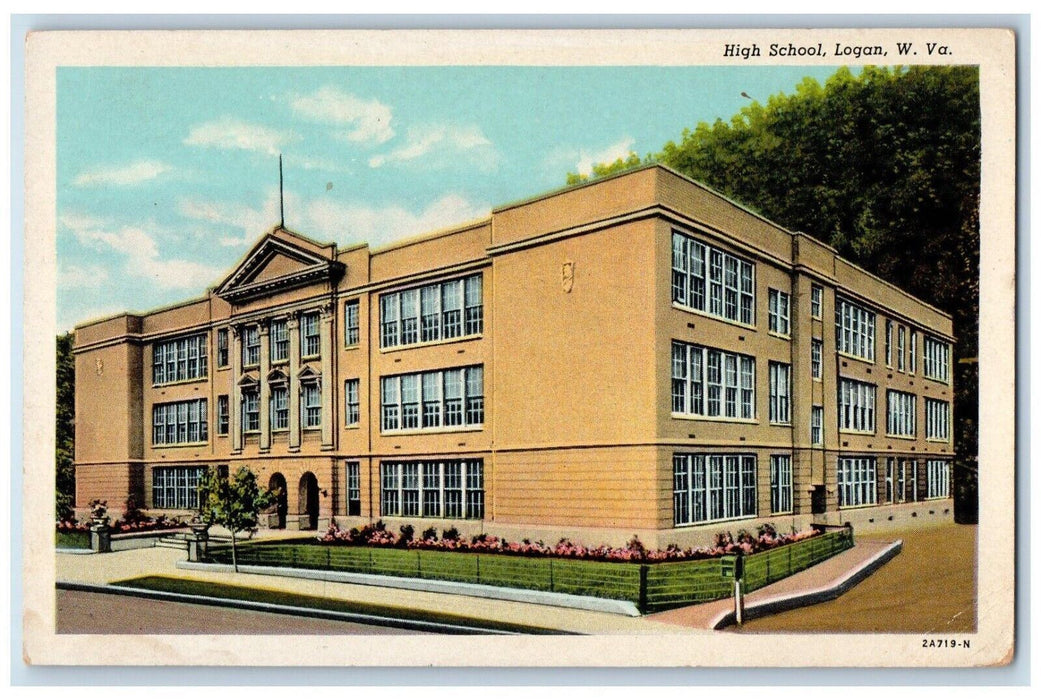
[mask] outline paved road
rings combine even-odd
[[[57,589],[57,634],[245,634],[390,635],[425,634],[424,632],[354,623],[185,603],[154,600],[121,595]]]

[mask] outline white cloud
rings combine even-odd
[[[583,175],[590,175],[594,164],[603,163],[607,164],[612,163],[619,159],[626,159],[632,151],[635,140],[630,137],[626,137],[598,151],[590,152],[583,149],[579,150],[575,164],[578,172]]]
[[[227,150],[238,149],[266,153],[270,155],[278,154],[282,149],[283,145],[293,140],[291,134],[255,124],[251,124],[232,117],[224,116],[219,119],[201,124],[192,128],[183,143],[190,146],[211,147]]]
[[[279,212],[277,192],[272,191],[260,208],[255,208],[237,203],[210,201],[197,198],[184,198],[179,201],[178,206],[180,214],[190,219],[207,222],[231,229],[233,233],[224,232],[216,240],[222,246],[236,247],[245,246],[256,240],[262,233],[271,229],[278,221]]]
[[[120,166],[101,167],[82,172],[74,179],[73,184],[78,187],[93,186],[130,186],[154,179],[160,175],[170,170],[169,166],[162,162],[147,160],[143,160]]]
[[[103,267],[95,265],[62,265],[57,274],[57,283],[59,288],[66,289],[99,289],[108,279],[108,273]]]
[[[390,124],[392,116],[391,108],[375,99],[369,100],[363,99],[332,86],[326,86],[309,95],[298,95],[290,97],[290,106],[299,115],[312,120],[332,124],[343,128],[335,133],[338,137],[350,142],[379,144],[385,142],[394,136],[394,132]]]
[[[496,169],[500,156],[491,142],[476,125],[429,125],[420,127],[410,128],[407,132],[405,144],[387,153],[374,155],[369,161],[370,168],[378,168],[390,163],[405,162],[421,158],[427,158],[425,165],[436,168],[445,167],[460,160],[486,171]]]
[[[158,289],[191,289],[197,291],[213,283],[220,277],[222,270],[199,262],[162,257],[153,237],[142,228],[135,226],[105,226],[89,219],[72,216],[61,218],[61,223],[70,228],[81,244],[103,252],[112,252],[124,256],[124,273],[130,276],[146,279]]]

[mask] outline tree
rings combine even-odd
[[[658,161],[731,197],[792,231],[802,231],[832,246],[843,256],[953,316],[956,340],[953,365],[955,388],[956,511],[962,521],[974,519],[978,408],[977,358],[979,277],[980,108],[978,68],[971,66],[916,66],[907,68],[865,67],[859,75],[840,68],[823,86],[809,77],[797,86],[794,95],[774,94],[765,105],[753,101],[727,122],[701,123],[644,161]],[[639,164],[633,153],[628,160],[594,166],[593,177],[600,177]]]
[[[56,499],[55,501],[57,519],[64,520],[72,517],[75,503],[75,478],[74,459],[75,437],[75,380],[74,361],[72,350],[74,337],[72,332],[57,336],[56,349]]]
[[[257,526],[260,512],[273,503],[277,493],[260,487],[257,482],[256,477],[248,467],[243,466],[230,478],[223,475],[219,469],[211,467],[206,472],[199,485],[199,517],[208,525],[220,525],[231,532],[233,569],[237,572],[237,534]]]

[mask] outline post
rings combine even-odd
[[[188,544],[188,557],[189,561],[205,561],[208,557],[208,526],[204,524],[197,524],[193,523],[191,526],[192,533],[187,536]]]
[[[109,518],[106,516],[93,519],[90,528],[90,536],[91,550],[96,553],[106,553],[111,552],[111,537],[109,525]]]
[[[639,580],[638,609],[642,614],[646,614],[648,603],[648,564],[640,564],[639,575]]]
[[[743,553],[739,551],[736,556],[734,567],[734,588],[735,610],[735,617],[737,625],[742,625],[744,616],[743,611],[744,604],[743,597],[743,586],[744,568]]]

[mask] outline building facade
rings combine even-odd
[[[849,521],[862,528],[906,519],[951,519],[952,422],[952,318],[837,256],[833,249],[802,233],[792,233],[667,168],[656,165],[494,209],[489,218],[377,249],[321,244],[279,226],[262,237],[220,284],[200,298],[143,314],[123,314],[75,328],[77,507],[97,497],[119,505],[129,496],[157,513],[192,510],[196,484],[204,468],[247,466],[283,495],[269,522],[276,527],[311,529],[383,519],[387,523],[546,539],[568,536],[590,544],[623,542],[636,533],[649,545],[697,544],[720,532],[769,522],[780,528]]]

